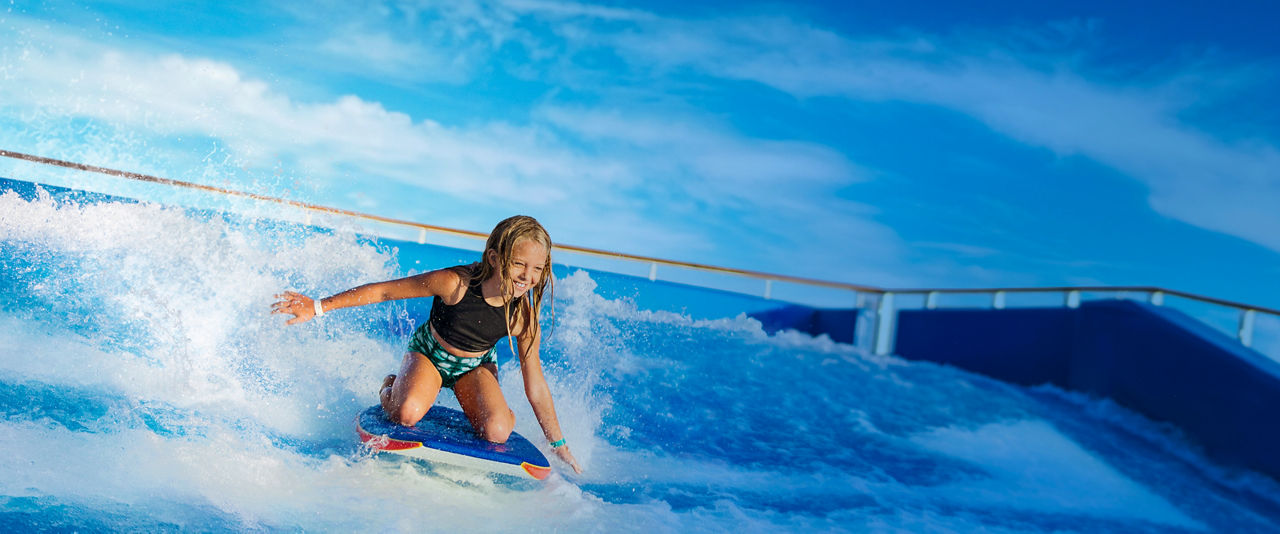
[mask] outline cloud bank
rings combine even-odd
[[[311,57],[299,61],[311,70],[303,80],[266,81],[246,72],[273,72],[269,57],[215,57],[171,52],[161,39],[107,40],[19,17],[9,19],[0,94],[11,117],[31,110],[125,126],[159,136],[212,138],[250,166],[288,160],[310,179],[334,190],[369,190],[363,205],[416,219],[480,229],[514,210],[534,213],[561,228],[560,242],[807,276],[886,285],[908,285],[919,260],[893,229],[878,221],[875,199],[850,192],[892,169],[869,168],[815,139],[746,131],[743,121],[697,106],[698,101],[733,98],[742,92],[784,95],[792,101],[758,113],[788,113],[814,102],[905,103],[962,115],[1011,140],[1064,157],[1083,155],[1146,186],[1151,207],[1163,215],[1280,250],[1280,209],[1280,159],[1274,145],[1264,139],[1228,139],[1182,119],[1196,102],[1177,86],[1196,75],[1196,63],[1121,84],[1097,73],[1076,46],[1095,38],[1088,23],[1018,31],[936,35],[900,31],[892,35],[847,35],[780,11],[697,18],[574,2],[516,0],[505,2],[459,2],[444,6],[404,3],[359,10],[339,4],[305,10],[279,7],[289,57],[298,57],[303,42],[320,43]],[[447,91],[456,103],[478,88],[499,82],[530,100],[459,120],[440,107],[389,106],[379,95],[399,87]],[[325,95],[342,77],[365,79],[361,92]],[[942,243],[937,250],[983,250],[977,243]],[[998,268],[980,276],[1002,278]]]

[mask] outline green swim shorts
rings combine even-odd
[[[447,352],[434,337],[430,330],[429,323],[425,322],[416,329],[408,346],[408,350],[423,354],[432,362],[442,377],[442,388],[452,388],[461,376],[485,363],[496,363],[496,346],[480,357],[458,357]]]

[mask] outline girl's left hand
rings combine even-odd
[[[564,445],[553,450],[558,457],[572,468],[576,474],[582,474],[583,470],[579,465],[569,449],[569,445]]]

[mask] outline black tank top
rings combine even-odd
[[[434,297],[429,319],[430,324],[445,342],[461,350],[469,352],[482,352],[493,348],[499,340],[508,335],[507,323],[503,306],[494,307],[485,302],[479,284],[469,285],[464,295],[456,305],[448,305],[438,296]]]

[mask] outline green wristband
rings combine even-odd
[[[565,445],[566,443],[566,439],[562,437],[562,438],[556,441],[552,442],[550,442],[550,446],[554,449],[554,448],[558,448]]]

